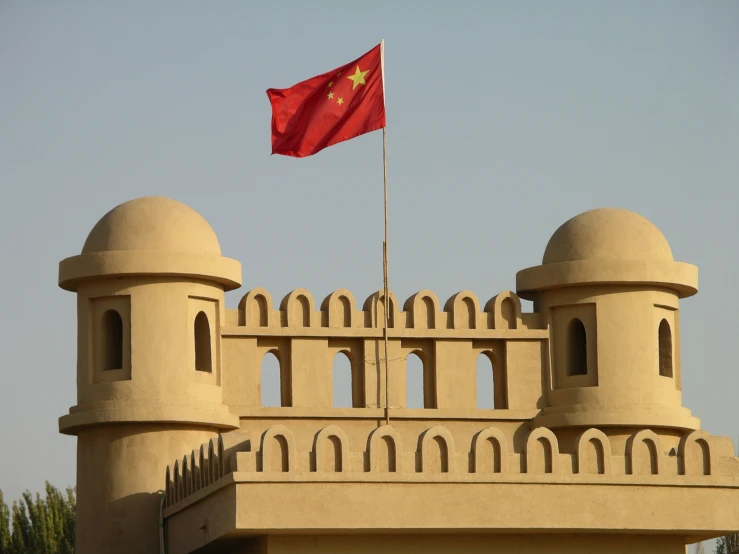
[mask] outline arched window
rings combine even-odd
[[[498,363],[492,351],[485,351],[478,356],[476,364],[476,405],[478,409],[507,409],[507,394],[505,374],[502,365]]]
[[[580,319],[574,318],[569,323],[567,329],[567,372],[568,376],[587,375],[588,370],[587,365],[587,341],[585,327]]]
[[[208,373],[212,372],[211,333],[207,315],[202,311],[197,314],[194,325],[195,361],[195,370]]]
[[[282,401],[283,397],[282,390],[281,367],[280,360],[274,352],[267,352],[262,359],[260,377],[261,399],[261,405],[265,407],[279,407],[285,405]]]
[[[434,374],[420,353],[414,352],[407,356],[406,361],[406,407],[411,408],[436,408]]]
[[[120,314],[115,310],[111,309],[106,311],[103,315],[102,320],[102,327],[103,331],[102,336],[103,341],[102,348],[102,370],[113,370],[122,369],[123,365],[123,323]]]
[[[659,374],[662,376],[673,377],[673,359],[672,336],[670,325],[666,319],[662,319],[660,323],[658,333],[659,355]]]
[[[478,409],[491,409],[495,408],[495,384],[493,366],[492,360],[485,353],[481,353],[477,358],[476,367],[476,405]]]
[[[344,352],[338,352],[334,358],[332,368],[332,405],[335,407],[353,407],[354,405],[352,366],[350,359]]]

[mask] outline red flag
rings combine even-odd
[[[300,157],[312,155],[327,147],[372,131],[385,128],[385,114],[382,57],[382,45],[378,45],[356,60],[334,70],[312,78],[285,89],[268,89],[267,93],[272,106],[272,153]]]

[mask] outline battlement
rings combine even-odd
[[[432,291],[423,290],[414,294],[405,301],[402,310],[398,309],[399,304],[393,291],[389,292],[388,328],[393,335],[400,336],[403,331],[411,331],[404,336],[451,336],[447,331],[473,331],[452,336],[465,336],[485,331],[536,330],[542,329],[538,313],[522,313],[520,297],[512,291],[504,291],[487,301],[483,308],[475,293],[463,290],[449,298],[441,309],[439,299]],[[351,292],[345,289],[334,291],[323,300],[319,310],[315,310],[315,302],[310,292],[305,289],[296,289],[283,298],[278,310],[274,310],[271,295],[264,288],[256,288],[245,294],[239,304],[238,310],[228,310],[226,327],[311,329],[330,328],[333,334],[342,329],[349,336],[361,335],[376,336],[377,333],[353,333],[352,330],[382,330],[384,320],[384,292],[371,294],[364,302],[361,310],[357,310],[357,304]],[[236,333],[230,329],[225,333]]]
[[[609,436],[595,427],[578,433],[563,447],[550,429],[538,428],[528,433],[518,447],[498,427],[487,427],[474,432],[470,441],[459,432],[456,437],[446,426],[436,425],[426,429],[412,440],[396,426],[380,426],[364,437],[349,436],[339,425],[329,425],[317,431],[308,449],[303,449],[289,427],[281,424],[269,427],[252,442],[249,433],[237,432],[221,435],[167,467],[164,486],[166,515],[170,515],[228,485],[268,480],[352,482],[438,482],[442,481],[480,483],[615,483],[636,485],[677,483],[709,486],[717,483],[739,487],[739,461],[728,438],[712,436],[704,431],[694,431],[678,436],[677,446],[670,446],[655,432],[644,429],[625,436]]]

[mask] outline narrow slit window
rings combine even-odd
[[[102,361],[102,370],[115,370],[122,369],[123,365],[123,323],[120,314],[115,310],[110,309],[103,314],[102,322],[103,330]]]
[[[666,319],[662,319],[658,332],[659,356],[659,375],[667,377],[673,377],[673,358],[672,335],[670,326]]]
[[[569,376],[587,375],[588,371],[587,364],[587,342],[586,331],[584,325],[580,319],[574,318],[569,323],[567,329],[567,343],[568,363],[567,372]]]
[[[195,356],[195,369],[201,372],[212,373],[212,367],[211,332],[207,316],[202,310],[197,315],[195,319],[194,328]]]

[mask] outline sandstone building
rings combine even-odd
[[[681,401],[680,300],[697,293],[697,267],[674,260],[667,240],[653,224],[632,212],[616,209],[591,210],[566,222],[550,237],[541,264],[517,273],[517,293],[506,291],[484,302],[465,290],[442,302],[429,290],[418,292],[402,303],[393,295],[374,294],[360,304],[348,290],[336,290],[318,305],[308,290],[294,290],[276,306],[267,289],[246,292],[236,310],[225,307],[224,292],[241,286],[241,264],[222,256],[216,233],[193,209],[173,200],[150,196],[124,203],[106,214],[91,231],[80,254],[60,262],[59,287],[78,293],[78,402],[60,421],[60,432],[78,437],[77,554],[292,553],[591,553],[684,553],[687,544],[739,529],[739,464],[729,438],[710,436]],[[271,352],[280,360],[281,407],[262,407],[260,395],[261,359]],[[351,364],[352,408],[333,408],[331,371],[335,356],[347,356]],[[413,353],[422,359],[424,408],[406,408],[406,358]],[[476,360],[484,354],[494,375],[494,409],[476,406]],[[389,372],[385,372],[382,324],[387,303],[389,324]],[[533,313],[522,312],[520,298],[533,299]]]

